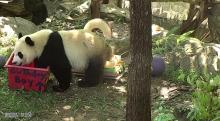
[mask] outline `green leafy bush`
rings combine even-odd
[[[190,77],[187,79],[188,81],[192,86],[195,90],[195,91],[192,96],[192,101],[193,103],[192,110],[189,112],[187,117],[192,121],[196,120],[197,121],[219,121],[220,119],[220,76],[211,77],[210,75],[205,75],[201,76],[195,81],[190,78]]]
[[[159,38],[154,39],[152,45],[153,43],[153,54],[165,54],[165,53],[173,51],[175,49],[182,49],[177,47],[179,46],[179,45],[184,42],[188,40],[189,40],[190,36],[189,35],[194,31],[190,31],[181,35],[176,35],[172,33],[172,31],[168,33],[165,37]]]
[[[159,102],[155,108],[154,112],[156,115],[153,119],[153,121],[176,121],[176,119],[173,113],[173,111],[170,107],[166,107],[164,103],[164,101],[160,102]]]

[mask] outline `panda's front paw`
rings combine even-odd
[[[56,86],[53,86],[53,90],[56,92],[63,92],[68,88],[62,88],[58,85],[54,85]]]

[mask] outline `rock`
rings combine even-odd
[[[120,17],[124,19],[126,21],[130,21],[130,17],[129,10],[120,8],[113,4],[102,4],[100,10],[102,16],[108,16],[106,17],[115,19],[115,17]]]
[[[183,2],[152,2],[152,15],[155,16],[163,18],[178,20],[183,21],[181,20],[186,20],[187,18],[188,12],[190,5],[189,3]]]
[[[0,28],[1,32],[2,32],[7,35],[5,36],[10,36],[14,34],[21,33],[24,35],[28,34],[33,33],[39,30],[39,28],[33,23],[32,22],[22,18],[18,17],[0,17]]]
[[[28,34],[33,33],[39,30],[37,26],[31,22],[25,19],[18,17],[0,17],[0,44],[6,47],[6,46],[11,45],[13,44],[13,40],[16,40],[17,36],[18,33],[22,33],[22,35],[24,35]]]
[[[194,38],[191,39],[187,41],[182,43],[181,45],[183,46],[185,54],[188,55],[196,54],[201,52],[203,48],[203,43],[199,41],[196,39],[192,39]]]
[[[189,72],[191,70],[195,70],[198,72],[213,74],[219,74],[220,70],[220,44],[208,43],[204,43],[199,40],[192,38],[183,43],[177,48],[183,48],[181,49],[173,49],[173,51],[165,56],[170,66],[173,66],[178,69],[179,68]],[[176,48],[178,47],[173,47]]]

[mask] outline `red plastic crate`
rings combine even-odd
[[[22,66],[17,66],[12,64],[13,54],[11,54],[11,55],[7,61],[4,67],[6,67],[8,72],[8,85],[10,89],[23,89],[27,91],[28,91],[32,90],[41,92],[45,91],[46,87],[46,84],[49,77],[49,68],[36,68],[34,62],[30,64]]]

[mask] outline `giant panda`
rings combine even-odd
[[[51,71],[54,75],[57,80],[58,80],[59,84],[53,86],[53,90],[58,92],[62,92],[69,88],[72,74],[71,71],[72,68],[78,71],[84,71],[85,75],[84,79],[78,82],[78,87],[89,87],[96,86],[103,77],[103,71],[104,65],[107,60],[108,56],[105,55],[111,50],[104,40],[111,37],[111,30],[108,24],[102,19],[97,18],[91,20],[87,22],[83,29],[70,30],[66,31],[57,31],[53,32],[52,30],[48,29],[41,30],[35,33],[21,37],[16,43],[13,52],[14,56],[11,63],[18,65],[23,65],[28,64],[32,62],[37,58],[37,64],[36,62],[37,67],[45,68],[49,66]],[[95,33],[93,31],[94,28],[97,28],[101,30],[104,36],[104,37],[99,36]],[[109,56],[112,54],[108,54]]]

